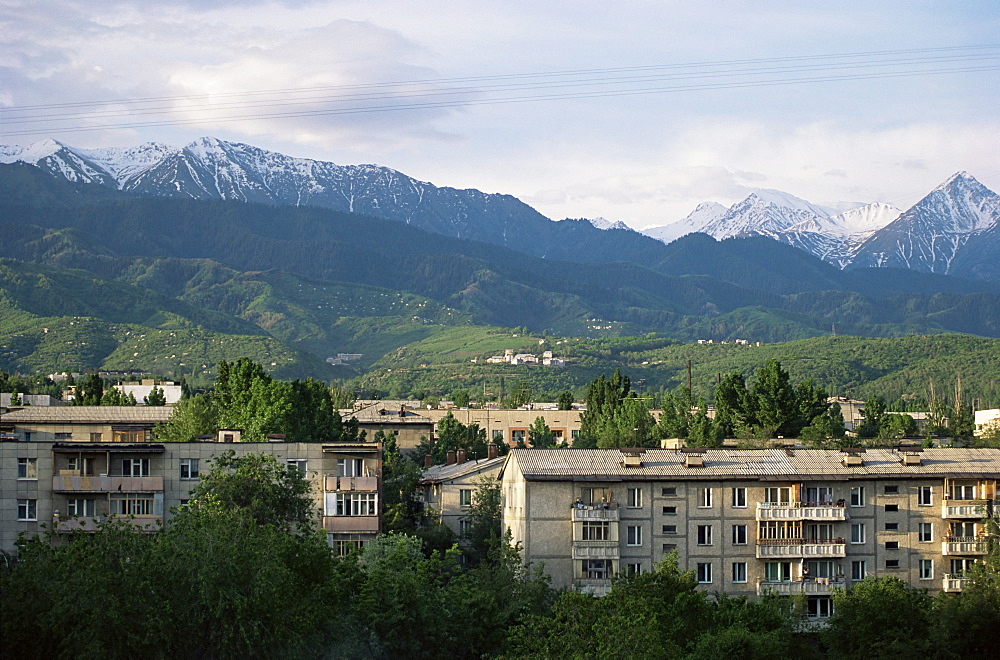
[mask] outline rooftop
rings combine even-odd
[[[517,464],[526,480],[586,480],[601,481],[721,479],[758,479],[762,481],[804,480],[842,480],[892,476],[903,478],[935,477],[1000,478],[1000,449],[968,448],[940,448],[920,450],[868,449],[850,455],[862,457],[861,466],[845,466],[843,462],[847,454],[839,450],[729,449],[703,450],[703,467],[689,467],[685,465],[687,454],[681,450],[665,449],[646,449],[641,456],[641,466],[625,466],[625,453],[617,449],[565,449],[561,450],[513,449],[506,459]],[[919,452],[920,465],[903,465],[903,455]]]
[[[491,459],[472,460],[461,463],[438,465],[428,468],[423,472],[422,483],[433,483],[442,482],[499,467],[503,464],[505,456]]]
[[[81,423],[104,424],[154,424],[168,421],[173,411],[170,407],[158,406],[29,406],[18,410],[11,411],[0,416],[0,420],[6,424],[77,424]]]

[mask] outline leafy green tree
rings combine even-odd
[[[149,394],[144,397],[144,403],[149,406],[166,406],[166,399],[164,390],[154,385]]]
[[[917,426],[915,421],[910,415],[893,413],[883,415],[877,437],[881,439],[889,439],[894,440],[917,435]]]
[[[555,437],[545,420],[544,416],[537,416],[528,432],[528,439],[532,447],[540,449],[551,448],[556,446]]]
[[[21,406],[22,400],[18,392],[16,390],[11,393],[10,402],[10,406]]]
[[[714,401],[716,413],[716,420],[722,427],[725,435],[733,437],[738,427],[749,427],[757,424],[754,407],[743,375],[739,373],[731,373],[723,376],[714,391]]]
[[[859,437],[868,438],[873,438],[878,436],[886,410],[886,404],[882,397],[876,396],[868,399],[865,403],[865,409],[863,413],[865,420],[863,424],[858,428],[858,433]]]
[[[848,592],[840,591],[834,594],[834,613],[827,628],[822,631],[821,637],[832,656],[839,658],[911,658],[929,654],[930,648],[929,630],[932,619],[932,602],[925,590],[912,588],[896,577],[880,578],[870,577],[852,586]]]
[[[173,412],[167,422],[158,425],[154,430],[154,437],[160,442],[186,442],[195,441],[199,435],[214,434],[218,429],[218,415],[212,400],[207,395],[197,394],[189,398],[181,399],[174,407]]]
[[[133,393],[125,394],[123,391],[116,388],[111,388],[105,391],[101,399],[100,405],[107,406],[133,406],[138,405]]]
[[[191,492],[187,508],[192,511],[217,511],[244,510],[256,525],[270,525],[286,533],[295,532],[300,535],[309,535],[314,531],[317,514],[310,492],[310,484],[296,466],[280,464],[272,454],[248,454],[237,457],[232,449],[212,460],[210,469]]]
[[[557,401],[558,410],[571,410],[574,402],[574,397],[572,392],[568,390],[564,390],[559,395]]]
[[[451,398],[455,406],[461,408],[467,408],[469,405],[471,397],[468,390],[463,389],[461,390],[457,390],[451,393]]]
[[[499,481],[482,475],[477,481],[477,485],[472,495],[472,502],[466,518],[469,522],[468,531],[465,537],[465,552],[471,563],[477,565],[485,560],[507,542],[502,517],[502,501]]]
[[[330,391],[332,406],[337,410],[345,410],[353,408],[356,398],[353,391],[347,387],[340,384],[336,383],[330,386]]]
[[[707,405],[702,401],[691,420],[688,438],[692,447],[716,448],[722,447],[725,438],[724,427],[708,416]]]
[[[463,425],[450,412],[439,420],[437,426],[437,442],[428,441],[424,447],[419,447],[416,453],[420,458],[427,453],[431,454],[435,463],[445,463],[448,451],[465,450],[470,457],[483,458],[487,456],[487,445],[486,430],[481,428],[477,424]],[[499,447],[500,454],[506,453],[506,445],[501,443]]]
[[[89,373],[76,387],[76,393],[72,401],[72,405],[84,405],[93,406],[100,405],[104,394],[104,380],[96,373]]]
[[[761,427],[773,427],[776,434],[791,437],[797,436],[796,422],[800,413],[798,408],[794,389],[790,383],[788,372],[782,368],[777,360],[768,360],[758,373],[749,393],[757,421]]]

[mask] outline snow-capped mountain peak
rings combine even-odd
[[[620,221],[613,222],[602,217],[589,218],[588,220],[595,228],[603,230],[627,230],[631,231],[631,227]]]

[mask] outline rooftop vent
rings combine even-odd
[[[621,451],[623,455],[623,465],[626,467],[642,467],[642,455],[646,450],[643,448],[623,448]]]
[[[703,448],[683,448],[679,451],[685,456],[684,466],[689,468],[694,467],[704,467],[704,454],[706,450]]]
[[[918,466],[922,465],[922,459],[921,454],[923,450],[921,447],[916,447],[908,446],[906,447],[897,447],[897,452],[901,455],[901,464],[908,466]]]
[[[842,464],[846,467],[859,467],[863,465],[863,459],[861,454],[866,452],[864,448],[842,448],[841,451],[844,454]]]

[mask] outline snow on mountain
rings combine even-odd
[[[943,274],[950,273],[953,262],[966,244],[976,237],[993,233],[1000,224],[1000,197],[965,172],[959,172],[940,185],[894,221],[874,233],[856,249],[851,265],[855,267],[896,267]],[[974,263],[969,268],[973,273],[977,269]]]
[[[728,208],[716,202],[702,202],[691,213],[682,220],[666,225],[644,228],[641,233],[666,243],[669,243],[687,234],[702,231],[703,227],[720,218],[729,212]]]
[[[811,220],[818,221],[826,219],[836,214],[835,210],[815,205],[786,193],[773,190],[761,190],[753,193],[744,200],[731,207],[725,215],[705,225],[701,230],[713,236],[718,240],[737,236],[760,235],[773,237],[777,233],[803,222]]]
[[[622,221],[613,222],[601,217],[587,219],[595,228],[602,230],[625,230],[632,231],[632,229]]]

